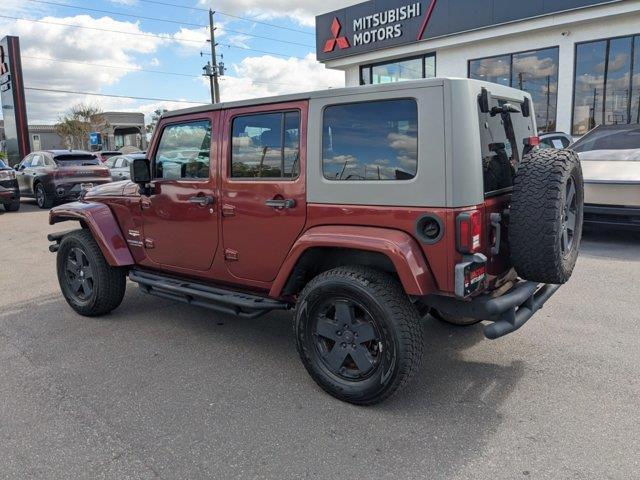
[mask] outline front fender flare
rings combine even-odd
[[[109,265],[118,267],[129,266],[135,263],[125,239],[113,214],[106,204],[88,202],[74,202],[54,207],[50,210],[49,221],[51,225],[65,221],[74,220],[83,222],[91,232]]]
[[[382,253],[390,259],[394,266],[405,292],[410,295],[421,296],[433,293],[437,290],[435,282],[424,256],[417,242],[408,233],[398,230],[374,227],[335,225],[337,226],[322,226],[310,228],[296,241],[284,262],[270,290],[269,295],[276,298],[280,296],[289,277],[303,253],[310,248],[321,247],[329,247],[368,251]]]

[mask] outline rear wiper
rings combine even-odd
[[[494,106],[490,111],[490,115],[493,117],[499,114],[521,113],[520,112],[520,111],[517,107],[510,103],[505,103],[501,106]]]

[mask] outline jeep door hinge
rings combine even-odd
[[[228,248],[226,248],[224,252],[225,260],[230,261],[238,261],[239,259],[239,253],[236,251],[232,249]]]

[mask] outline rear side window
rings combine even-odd
[[[154,178],[159,179],[177,180],[182,179],[209,179],[210,150],[211,140],[211,123],[207,120],[168,125],[164,129],[154,158]]]
[[[235,117],[232,124],[231,178],[294,178],[298,176],[299,170],[299,157],[300,113],[295,111],[246,115]]]
[[[322,158],[323,174],[326,179],[338,181],[348,181],[409,180],[415,177],[417,170],[418,125],[416,101],[411,99],[399,99],[329,106],[325,108],[323,119],[323,139]]]

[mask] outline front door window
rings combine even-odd
[[[152,156],[152,183],[151,194],[148,199],[143,199],[144,236],[147,256],[153,262],[169,269],[206,271],[211,268],[218,243],[217,190],[211,152],[212,138],[212,123],[209,117],[165,125],[161,132],[160,140]]]

